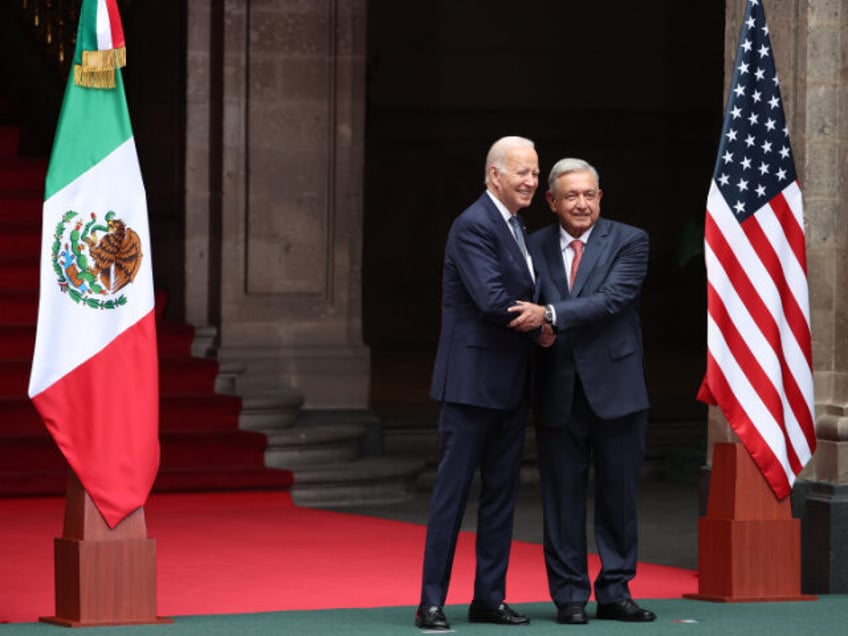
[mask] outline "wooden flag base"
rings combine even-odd
[[[72,470],[68,484],[63,536],[54,541],[55,595],[55,616],[39,618],[41,622],[70,627],[141,624],[172,623],[172,619],[156,616],[156,560],[155,541],[147,538],[143,507],[136,510],[114,528],[109,527]]]
[[[684,598],[718,602],[759,602],[816,600],[816,596],[801,594],[800,521],[792,517],[789,497],[779,502],[743,445],[736,443],[716,443],[714,449],[707,515],[699,519],[698,531],[699,565],[699,592],[694,594],[684,594]]]

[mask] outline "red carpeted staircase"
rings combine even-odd
[[[47,159],[18,156],[21,131],[15,126],[0,126],[0,496],[64,494],[68,467],[26,395],[34,343],[38,298],[38,275],[43,191]],[[158,321],[160,368],[160,415],[161,467],[153,490],[162,491],[265,489],[289,488],[294,480],[291,471],[265,468],[264,455],[267,439],[263,434],[238,429],[241,398],[213,392],[219,364],[214,360],[191,357],[191,346],[195,331],[190,325]]]

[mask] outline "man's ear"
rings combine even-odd
[[[556,215],[556,202],[554,196],[549,189],[545,194],[546,199],[548,203],[550,210]]]

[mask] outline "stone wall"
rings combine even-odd
[[[195,325],[218,325],[216,352],[225,368],[236,371],[235,390],[242,395],[265,394],[293,387],[305,394],[307,408],[365,408],[368,400],[369,356],[361,337],[362,191],[364,115],[364,2],[337,0],[253,0],[249,2],[190,3],[189,59],[188,214],[187,277],[190,281],[186,315]],[[216,28],[220,32],[221,55],[206,44]],[[220,137],[214,134],[216,119],[209,114],[220,104]],[[220,139],[220,166],[213,157],[215,139]],[[206,184],[215,185],[216,173],[220,175],[220,192]]]

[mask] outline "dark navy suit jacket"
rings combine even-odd
[[[535,418],[538,425],[563,426],[570,415],[576,375],[580,378],[589,404],[597,416],[611,420],[649,407],[644,365],[639,310],[640,289],[647,272],[650,239],[644,230],[599,217],[585,247],[573,288],[569,293],[560,243],[559,222],[536,231],[530,238],[530,248],[541,285],[539,304],[553,304],[556,312],[557,339],[552,347],[538,350],[535,378]]]
[[[511,230],[486,192],[454,220],[448,236],[443,267],[441,330],[434,368],[430,394],[435,400],[496,409],[513,409],[528,399],[531,355],[538,332],[519,333],[505,326],[516,316],[506,311],[517,300],[535,301],[538,295],[535,283]]]

